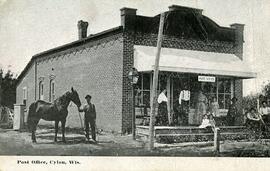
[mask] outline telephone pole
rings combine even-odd
[[[149,135],[149,150],[152,150],[154,146],[154,131],[155,117],[157,102],[157,91],[158,81],[159,67],[160,55],[162,42],[163,36],[163,29],[164,25],[165,13],[161,13],[160,18],[159,30],[158,35],[157,46],[155,63],[154,68],[153,83],[152,90],[152,94],[151,98],[152,98],[150,107],[151,109],[150,116]]]

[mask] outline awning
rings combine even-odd
[[[256,78],[256,73],[252,72],[250,66],[247,62],[240,60],[237,56],[233,54],[219,53],[199,51],[189,50],[185,50],[169,48],[162,48],[161,53],[159,66],[159,70],[162,71],[190,73],[213,75],[232,76],[242,78]],[[152,71],[154,68],[155,59],[156,47],[144,46],[139,46],[135,45],[134,54],[134,65],[138,71]]]

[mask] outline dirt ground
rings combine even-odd
[[[220,156],[225,157],[229,156],[240,157],[270,157],[270,141],[266,140],[258,140],[235,142],[237,141],[227,141],[221,142],[220,153],[217,155],[214,151],[213,144],[212,142],[165,144],[161,144],[155,143],[155,149],[152,151],[147,150],[147,141],[139,138],[133,140],[131,135],[119,135],[103,132],[98,135],[98,143],[97,144],[86,142],[82,131],[68,129],[66,132],[66,136],[67,144],[61,142],[61,129],[58,135],[59,142],[55,143],[53,142],[54,136],[54,129],[40,128],[37,131],[37,143],[33,144],[31,141],[31,136],[29,132],[24,131],[20,132],[9,129],[0,129],[0,155],[21,155],[60,156],[188,156],[192,157],[207,156],[207,157],[214,156]]]

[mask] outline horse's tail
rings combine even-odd
[[[29,130],[31,131],[33,126],[33,120],[35,115],[36,107],[36,103],[34,103],[36,102],[32,103],[29,107],[27,121],[27,125]]]

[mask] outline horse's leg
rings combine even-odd
[[[55,122],[55,135],[54,142],[57,142],[57,138],[58,128],[59,121],[57,119]]]
[[[35,130],[31,130],[32,134],[32,142],[35,143],[36,143],[36,141]]]
[[[61,121],[62,135],[62,140],[65,144],[66,143],[65,136],[65,127],[66,119],[65,119]]]
[[[36,143],[36,138],[35,133],[37,125],[40,119],[38,118],[33,118],[31,131],[32,133],[32,142],[35,143]]]

